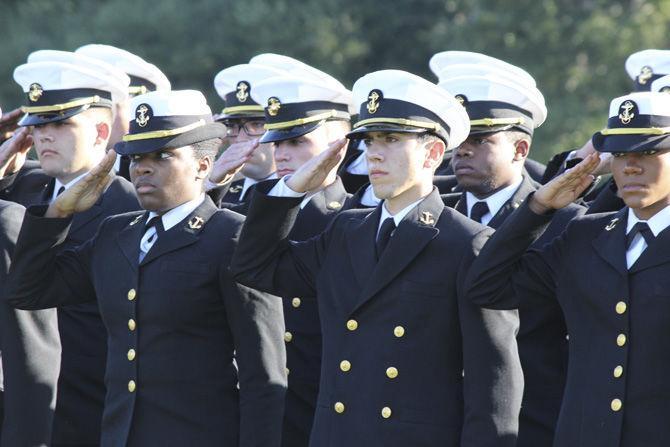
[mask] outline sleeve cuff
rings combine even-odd
[[[267,195],[277,197],[288,197],[297,198],[304,197],[307,193],[299,193],[293,190],[285,184],[285,179],[288,177],[284,177],[279,180],[269,192]]]

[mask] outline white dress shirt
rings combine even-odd
[[[646,222],[654,236],[657,237],[660,232],[670,226],[670,206],[667,206],[646,221],[642,220],[637,217],[632,209],[628,209],[628,216],[627,220],[626,235],[630,232],[635,224],[639,222]],[[635,263],[642,253],[648,246],[646,241],[642,235],[638,233],[633,240],[626,253],[626,259],[628,269]]]
[[[292,198],[304,197],[302,203],[301,201],[300,208],[302,209],[308,204],[311,199],[316,193],[309,194],[296,192],[286,185],[286,179],[291,176],[283,176],[268,193],[269,196],[282,197],[294,197]]]
[[[66,188],[63,190],[65,191],[71,187],[87,174],[88,174],[88,171],[77,177],[66,184],[61,183],[58,179],[55,179],[55,183],[54,188],[50,202],[51,204],[57,198],[59,189],[62,187]]]
[[[411,210],[419,204],[426,197],[423,197],[418,200],[412,203],[398,212],[394,216],[388,210],[385,201],[382,206],[380,218],[378,225],[377,234],[378,237],[382,224],[389,217],[393,218],[396,227],[398,227],[401,222]]]
[[[481,223],[487,226],[490,221],[498,212],[502,207],[513,195],[522,183],[523,178],[520,178],[519,180],[484,199],[479,199],[473,194],[466,191],[467,216],[471,216],[471,211],[474,204],[481,201],[486,202],[489,212],[482,217]]]

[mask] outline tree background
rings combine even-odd
[[[0,46],[0,104],[6,111],[23,103],[23,94],[12,78],[13,68],[24,62],[30,52],[39,49],[73,50],[86,43],[105,43],[124,48],[161,67],[176,89],[195,88],[204,92],[215,112],[224,105],[212,86],[214,75],[225,67],[246,62],[257,53],[274,52],[298,58],[339,78],[348,88],[361,75],[380,69],[393,68],[406,70],[435,81],[428,67],[428,60],[436,51],[463,50],[486,53],[524,68],[535,77],[549,108],[549,119],[536,133],[531,157],[545,162],[553,153],[579,146],[606,123],[609,100],[630,91],[632,83],[623,68],[627,55],[646,48],[669,48],[670,0],[645,1],[641,0],[396,0],[383,2],[371,0],[154,0],[0,0],[0,26],[3,42]]]

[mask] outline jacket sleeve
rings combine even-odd
[[[316,280],[327,245],[328,230],[313,238],[301,242],[289,241],[288,236],[295,222],[302,198],[289,198],[268,196],[256,190],[232,261],[231,268],[236,279],[242,284],[280,296],[316,296]]]
[[[1,445],[48,445],[50,441],[53,415],[55,406],[56,388],[60,365],[60,342],[55,309],[32,311],[14,310],[4,300],[0,305],[1,352],[3,361],[4,399],[5,416],[2,426]],[[18,236],[25,209],[21,205],[2,202],[0,209],[0,248],[2,252],[0,275],[0,286],[4,297],[10,258]]]
[[[519,308],[519,299],[528,300],[554,299],[556,290],[556,278],[561,266],[562,254],[564,250],[567,229],[548,243],[536,248],[529,248],[544,232],[553,215],[538,215],[531,211],[528,204],[531,200],[526,200],[523,205],[513,212],[504,223],[486,243],[470,268],[465,283],[465,296],[471,301],[481,306],[498,309],[510,309]]]
[[[494,447],[512,447],[516,445],[518,430],[518,421],[523,391],[523,376],[517,349],[516,336],[519,326],[518,311],[485,309],[478,306],[465,298],[462,289],[457,292],[463,351],[463,360],[464,420],[461,438],[461,446]],[[488,238],[491,230],[487,229],[475,236],[471,246],[472,251],[464,258],[458,273],[458,284],[463,284],[469,267],[477,254]]]
[[[42,217],[46,211],[46,206],[34,206],[27,209],[18,239],[8,281],[6,298],[9,304],[16,308],[28,310],[43,309],[90,301],[95,294],[89,271],[90,259],[95,237],[74,249],[57,252],[66,239],[72,218],[65,219],[47,218]]]

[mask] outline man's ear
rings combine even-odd
[[[96,136],[95,145],[102,145],[106,148],[110,136],[111,126],[107,122],[101,121],[96,124],[96,130],[97,134]]]
[[[529,154],[530,146],[530,141],[526,138],[521,138],[514,143],[515,150],[514,155],[514,161],[525,161]]]
[[[200,180],[204,180],[208,177],[211,170],[213,166],[213,158],[209,155],[196,160],[197,165],[197,169],[196,178]]]
[[[426,168],[430,168],[434,171],[437,167],[442,162],[444,154],[446,150],[446,145],[442,140],[438,138],[434,138],[431,142],[428,143],[427,149],[428,149],[425,161],[423,166]]]

